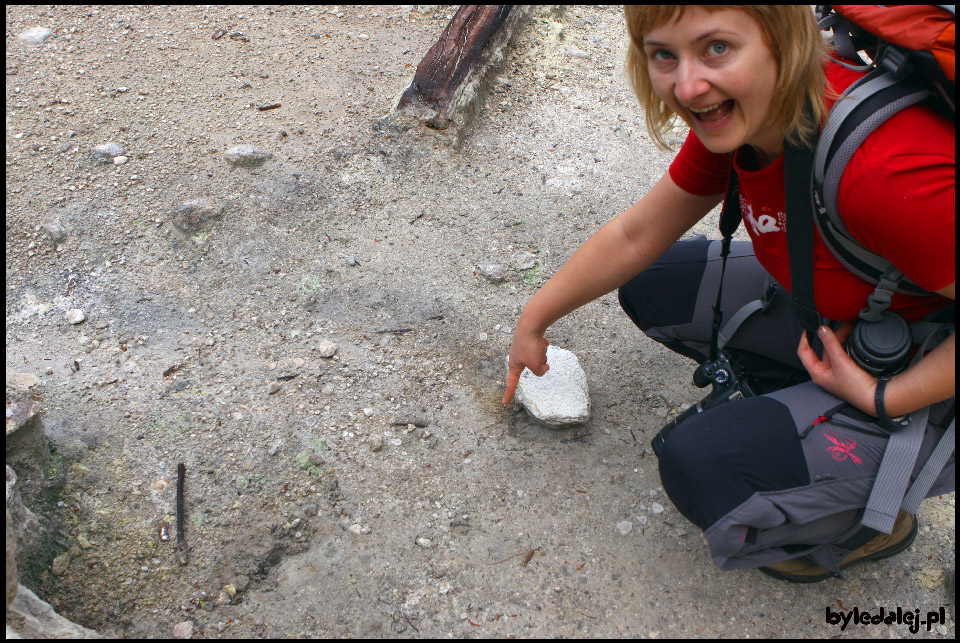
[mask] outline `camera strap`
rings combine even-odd
[[[742,217],[738,187],[738,179],[731,155],[731,162],[730,177],[719,223],[719,227],[722,235],[721,252],[722,266],[716,302],[713,310],[714,312],[710,348],[710,361],[716,360],[718,356],[722,318],[722,309],[721,304],[723,285],[727,259],[729,254],[733,235],[739,226]]]

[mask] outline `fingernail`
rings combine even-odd
[[[821,325],[818,329],[818,334],[822,337],[826,335],[827,331],[827,330],[826,326]]]

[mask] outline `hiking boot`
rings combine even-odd
[[[918,520],[913,516],[900,510],[891,535],[880,533],[866,543],[855,549],[842,559],[838,566],[841,570],[857,563],[884,559],[900,553],[909,547],[914,541],[918,531]],[[807,557],[804,556],[760,568],[761,572],[778,579],[798,583],[810,583],[822,581],[833,576],[830,572],[813,563]]]

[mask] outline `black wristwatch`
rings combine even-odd
[[[910,416],[907,414],[892,418],[888,417],[884,405],[884,394],[886,385],[890,377],[882,376],[878,379],[875,396],[875,403],[879,426],[888,431],[899,431],[905,428],[910,422]]]

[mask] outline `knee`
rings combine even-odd
[[[618,300],[621,307],[628,316],[639,328],[645,332],[656,324],[651,313],[654,308],[649,304],[655,300],[653,296],[654,280],[650,277],[649,270],[639,274],[618,289]]]
[[[716,482],[719,462],[714,450],[702,448],[703,444],[696,444],[693,427],[684,426],[669,437],[662,446],[658,455],[661,481],[666,494],[682,515],[702,529],[707,529],[715,517],[703,509],[705,504],[712,504],[706,499],[710,495],[711,481]]]
[[[620,305],[637,326],[645,332],[654,327],[689,323],[692,318],[705,269],[710,241],[703,236],[677,242],[653,264],[622,286],[618,293]]]

